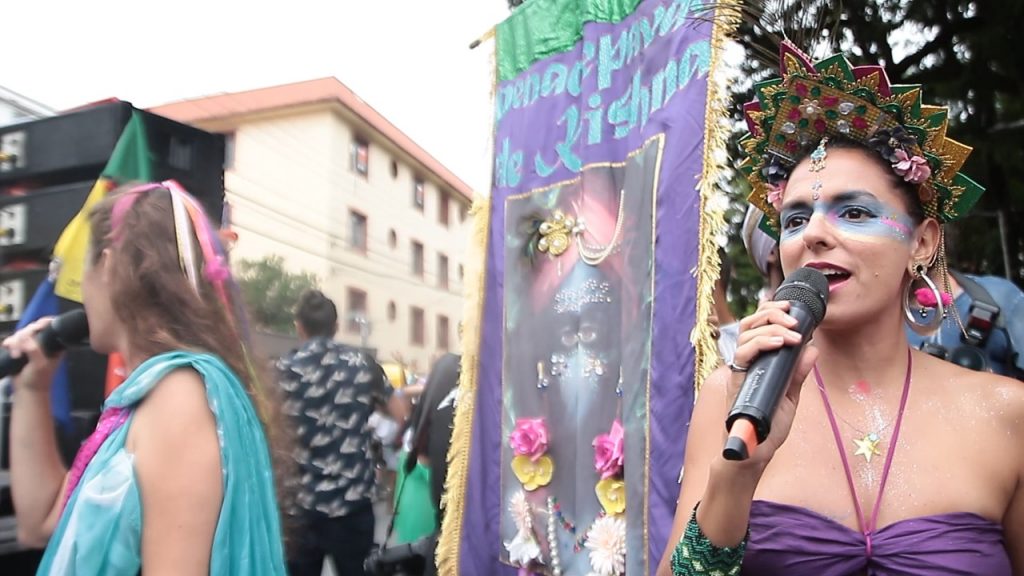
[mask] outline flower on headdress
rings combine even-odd
[[[771,204],[777,212],[781,211],[781,205],[785,187],[788,182],[787,180],[783,180],[777,183],[768,185],[769,191],[766,198],[769,204]]]
[[[622,471],[624,460],[624,431],[619,420],[614,420],[609,434],[600,434],[593,440],[595,468],[600,475],[604,479],[619,475]]]
[[[550,483],[553,475],[554,463],[550,457],[545,455],[534,461],[527,456],[517,456],[513,458],[511,465],[513,471],[518,480],[522,483],[525,490],[530,491],[536,490],[538,487],[545,486]]]
[[[805,100],[799,105],[805,117],[817,117],[822,111],[821,107],[818,100],[814,99],[815,100]]]
[[[867,141],[867,145],[876,151],[892,165],[900,161],[899,152],[906,154],[906,150],[915,148],[917,140],[901,126],[896,126],[891,129],[878,129]]]
[[[509,442],[516,456],[528,456],[530,460],[536,462],[547,451],[548,443],[548,432],[543,418],[523,418],[517,420],[515,428],[509,438]]]
[[[596,520],[589,530],[585,546],[590,550],[589,557],[592,570],[591,576],[618,576],[625,573],[625,539],[626,525],[623,518],[616,516],[606,516]]]
[[[624,512],[626,505],[626,494],[625,483],[622,479],[616,478],[607,478],[598,482],[595,488],[595,492],[605,512],[612,515]]]
[[[895,160],[892,165],[895,172],[904,178],[905,181],[918,184],[928,179],[931,174],[931,169],[924,157],[917,155],[909,156],[906,151],[902,149],[895,150]]]

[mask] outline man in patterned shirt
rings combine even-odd
[[[336,304],[319,291],[311,290],[301,296],[296,311],[296,326],[302,345],[277,362],[279,381],[285,397],[283,411],[293,419],[298,443],[295,452],[299,476],[294,502],[288,507],[299,525],[289,552],[289,573],[293,576],[320,575],[325,554],[331,557],[338,574],[361,575],[363,562],[373,545],[375,523],[371,498],[375,478],[374,467],[369,450],[372,432],[368,424],[369,417],[377,408],[385,408],[393,419],[403,423],[408,413],[408,404],[388,385],[383,369],[373,358],[358,349],[333,341],[338,325]]]

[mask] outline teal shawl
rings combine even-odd
[[[115,389],[104,404],[104,413],[122,416],[102,420],[97,434],[107,434],[86,465],[72,491],[36,574],[72,574],[137,575],[141,567],[142,508],[131,456],[124,448],[134,409],[171,370],[188,367],[197,371],[205,382],[208,402],[216,421],[223,474],[223,499],[214,537],[210,566],[210,575],[285,575],[283,543],[267,440],[251,402],[238,378],[222,360],[212,355],[178,351],[152,357],[134,370],[127,380]]]

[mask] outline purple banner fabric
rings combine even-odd
[[[629,528],[627,574],[653,573],[667,542],[675,505],[688,423],[693,403],[695,358],[690,336],[695,320],[701,201],[697,186],[702,171],[708,70],[710,66],[712,25],[693,0],[646,0],[628,18],[616,24],[587,24],[575,49],[537,62],[517,77],[497,86],[496,100],[495,158],[477,394],[461,534],[460,573],[467,575],[516,574],[516,569],[499,560],[505,555],[500,528],[507,503],[502,501],[502,451],[508,444],[503,432],[503,380],[507,231],[505,214],[507,199],[577,179],[590,165],[624,162],[660,136],[660,156],[655,181],[653,291],[653,322],[650,330],[649,373],[640,396],[645,428],[627,429],[626,470],[641,470],[639,486],[627,483]],[[634,517],[646,526],[633,525]]]

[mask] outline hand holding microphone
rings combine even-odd
[[[755,314],[741,321],[741,326],[747,334],[741,334],[741,344],[730,368],[743,380],[726,421],[726,427],[729,433],[722,456],[729,460],[748,460],[758,445],[765,443],[773,428],[773,419],[778,426],[782,435],[788,434],[799,393],[799,386],[789,391],[794,375],[802,382],[811,364],[806,361],[797,366],[810,335],[824,317],[828,298],[828,282],[819,271],[809,268],[801,268],[789,275],[779,287],[772,302],[764,303]],[[742,355],[751,356],[748,367],[740,364]],[[790,401],[784,410],[780,410],[783,398],[788,396]]]
[[[88,321],[84,309],[76,309],[56,317],[39,319],[3,340],[3,350],[0,350],[0,377],[17,375],[28,365],[38,365],[43,370],[52,370],[56,365],[56,359],[66,348],[83,343],[87,340],[89,333]],[[34,382],[38,378],[30,377],[28,387],[35,387],[41,383]],[[42,385],[49,385],[49,378],[46,378]]]

